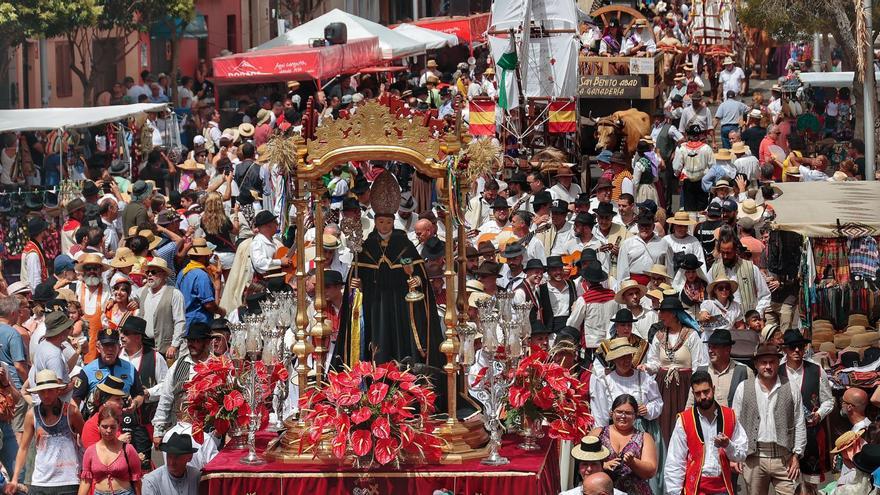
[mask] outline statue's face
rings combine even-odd
[[[393,218],[385,216],[375,217],[375,229],[382,235],[387,235],[391,233],[393,229],[394,223]]]

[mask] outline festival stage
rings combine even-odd
[[[201,493],[211,495],[332,495],[336,494],[385,495],[429,495],[436,489],[451,490],[454,494],[511,495],[540,495],[560,493],[558,442],[546,436],[539,440],[540,450],[528,453],[517,448],[520,438],[514,435],[505,435],[500,454],[510,460],[509,464],[497,467],[481,465],[479,459],[466,461],[460,464],[405,466],[397,469],[392,466],[379,467],[370,471],[358,470],[351,467],[328,464],[300,464],[272,462],[259,466],[240,465],[239,460],[247,451],[241,450],[222,450],[203,470]],[[257,435],[258,452],[262,453],[268,442],[276,435],[262,432]]]

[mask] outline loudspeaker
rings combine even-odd
[[[346,24],[339,22],[333,22],[324,27],[324,39],[331,45],[347,44],[347,28]]]

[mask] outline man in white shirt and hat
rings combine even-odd
[[[624,39],[621,51],[623,56],[652,56],[656,51],[656,44],[650,30],[646,29],[647,23],[647,19],[635,19],[632,32]]]
[[[560,199],[565,201],[571,205],[582,191],[579,185],[573,182],[574,175],[569,164],[564,164],[559,166],[556,175],[557,183],[552,186],[549,190],[552,198],[556,200]]]

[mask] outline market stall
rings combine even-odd
[[[776,214],[771,226],[776,232],[792,233],[800,236],[800,256],[793,256],[792,249],[797,249],[796,241],[787,236],[771,235],[771,259],[775,248],[780,259],[799,260],[797,269],[802,285],[800,310],[803,327],[810,328],[814,320],[829,320],[837,330],[845,330],[850,314],[865,314],[872,323],[880,316],[880,286],[877,281],[880,258],[877,241],[880,234],[880,218],[876,213],[880,207],[880,183],[872,181],[846,181],[838,182],[781,183],[776,185],[781,193],[777,198],[768,202]],[[773,240],[778,237],[778,246]]]

